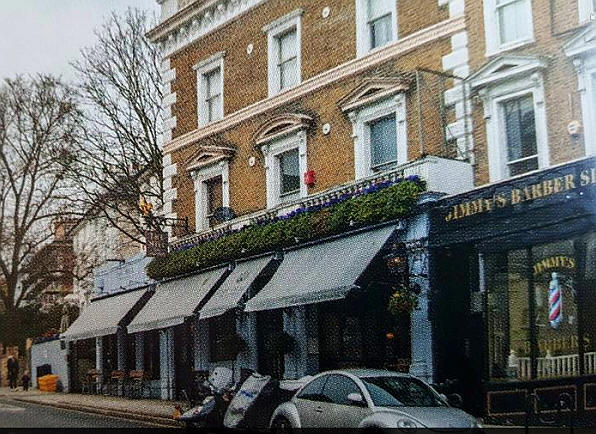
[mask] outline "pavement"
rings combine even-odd
[[[8,399],[12,401],[34,404],[69,410],[98,414],[107,416],[141,421],[160,426],[175,427],[182,427],[181,423],[172,418],[174,406],[181,403],[151,399],[132,399],[112,396],[96,395],[88,395],[73,393],[63,393],[41,392],[34,388],[26,392],[19,389],[13,391],[8,388],[0,388],[0,398]]]

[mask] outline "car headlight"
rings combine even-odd
[[[417,428],[418,426],[414,420],[407,418],[402,418],[397,421],[397,427],[400,429],[408,429]]]

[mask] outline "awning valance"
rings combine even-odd
[[[202,319],[210,318],[224,314],[228,310],[238,307],[240,301],[253,282],[257,277],[270,262],[273,259],[269,256],[259,258],[238,263],[232,272],[200,311],[199,317]]]
[[[247,302],[245,311],[261,311],[322,302],[341,299],[347,295],[363,272],[391,235],[395,228],[392,225],[294,250],[288,251],[275,274],[265,287],[254,297]]]
[[[224,275],[227,271],[227,267],[220,267],[191,276],[164,282],[157,285],[156,293],[128,326],[128,332],[133,333],[169,327],[184,323],[185,318],[192,316],[212,289]]]
[[[138,290],[124,292],[111,296],[104,297],[92,300],[90,304],[83,310],[79,316],[65,332],[61,334],[61,338],[70,341],[92,338],[114,334],[117,332],[119,326],[126,326],[123,322],[128,313],[135,309],[140,308],[139,304],[144,304],[150,296],[146,287]]]

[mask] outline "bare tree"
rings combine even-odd
[[[76,106],[72,90],[53,77],[40,76],[30,78],[18,77],[4,82],[0,87],[0,281],[4,281],[4,290],[0,292],[0,298],[9,316],[21,306],[24,300],[30,298],[36,286],[34,280],[27,278],[28,268],[39,249],[48,243],[53,234],[53,220],[67,216],[67,197],[74,195],[67,175],[74,162],[73,151],[80,135],[81,114]]]
[[[138,204],[141,197],[152,204],[155,210],[161,209],[163,198],[162,171],[162,151],[159,145],[161,120],[160,53],[144,36],[150,22],[145,13],[135,9],[129,9],[123,17],[113,14],[96,33],[98,43],[81,51],[82,59],[73,64],[78,74],[78,90],[86,115],[85,125],[86,135],[77,157],[76,181],[84,195],[81,209],[99,209],[110,223],[134,241],[143,242],[144,223],[140,216]]]

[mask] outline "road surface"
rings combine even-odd
[[[138,421],[76,411],[21,402],[3,398],[0,398],[0,429],[5,428],[144,428],[156,427],[156,425],[145,423]]]

